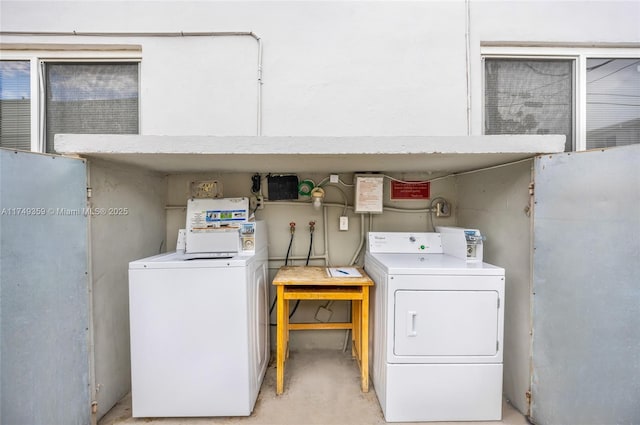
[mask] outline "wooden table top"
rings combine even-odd
[[[355,268],[363,275],[360,277],[334,277],[330,276],[326,266],[284,266],[279,269],[272,283],[277,286],[282,285],[319,285],[336,286],[340,285],[349,286],[373,286],[374,283],[361,267],[347,266],[343,266],[346,268]]]

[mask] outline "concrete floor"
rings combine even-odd
[[[280,396],[275,396],[275,364],[273,360],[268,369],[252,415],[248,417],[190,418],[141,418],[135,419],[131,417],[131,397],[130,393],[99,421],[99,425],[152,424],[174,425],[221,424],[309,425],[313,424],[332,425],[374,425],[386,423],[376,397],[374,387],[367,393],[360,392],[358,367],[349,353],[333,350],[291,351],[285,374],[285,393]],[[503,420],[499,422],[485,422],[489,424],[528,425],[527,419],[505,401],[503,407]],[[484,424],[484,422],[473,422],[474,425]]]

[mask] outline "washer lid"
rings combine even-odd
[[[129,269],[140,269],[195,268],[208,268],[231,267],[245,267],[250,259],[255,255],[237,255],[230,257],[202,258],[191,259],[180,253],[172,252],[158,255],[134,261],[129,263]]]
[[[368,253],[371,258],[380,263],[386,270],[388,274],[446,274],[469,275],[504,275],[504,269],[485,263],[475,263],[464,260],[445,254],[398,254],[382,253],[380,254]]]

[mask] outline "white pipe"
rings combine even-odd
[[[344,200],[344,207],[343,214],[346,214],[346,211],[348,207],[348,198],[346,194],[343,189],[336,185],[331,183],[323,186],[322,187],[320,183],[319,185],[315,187],[321,188],[330,187],[337,189],[341,194]]]
[[[470,49],[471,45],[470,38],[470,0],[465,0],[465,53],[466,89],[466,101],[467,135],[471,135],[471,85],[470,81],[471,75],[471,58]]]
[[[383,207],[384,211],[404,213],[426,213],[430,212],[435,209],[429,207],[416,209],[411,209],[391,207]],[[265,205],[290,205],[303,206],[310,207],[310,202],[306,201],[265,201]],[[187,206],[186,205],[166,205],[164,210],[179,209],[186,210]],[[343,208],[346,206],[343,204],[333,203],[329,203],[323,202],[322,206],[331,207],[338,207]],[[347,209],[354,209],[354,207],[348,204]]]
[[[349,264],[351,265],[355,264],[356,261],[365,243],[366,236],[365,233],[364,219],[364,215],[362,214],[361,213],[360,222],[361,233],[360,238],[360,243],[353,256]]]
[[[366,236],[365,233],[365,223],[364,225],[365,219],[364,214],[360,214],[360,229],[361,227],[360,243],[353,256],[349,264],[354,265],[365,243]],[[345,338],[343,344],[343,352],[346,352],[351,333],[351,332],[348,328],[345,333]],[[348,306],[348,315],[351,316],[351,303]]]
[[[0,31],[0,36],[69,36],[73,37],[77,36],[96,37],[218,37],[249,36],[255,39],[258,44],[257,97],[257,135],[262,136],[262,87],[263,83],[262,74],[262,59],[263,53],[262,40],[258,35],[251,31],[203,32],[186,32],[182,31],[176,32],[83,32],[74,30],[69,32],[43,31]]]
[[[423,208],[417,209],[395,208],[396,207],[383,207],[384,212],[385,211],[403,213],[426,213],[434,211],[434,208],[430,207]]]
[[[263,47],[261,38],[256,35],[255,33],[251,32],[250,35],[255,38],[258,44],[258,79],[257,102],[257,135],[260,136],[262,135],[262,83],[263,85],[262,76],[262,63]]]
[[[323,205],[323,236],[324,250],[326,257],[325,261],[325,265],[330,265],[329,260],[329,253],[328,232],[328,228],[327,224],[328,220],[327,205]]]

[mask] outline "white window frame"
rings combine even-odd
[[[522,46],[481,46],[482,72],[482,130],[484,134],[485,111],[484,98],[485,92],[484,59],[489,58],[516,59],[570,59],[574,60],[574,80],[573,84],[574,90],[573,96],[574,100],[574,151],[586,151],[586,115],[587,101],[586,97],[587,89],[587,58],[608,58],[621,59],[640,58],[640,47],[588,47],[544,46],[540,47]]]
[[[30,110],[31,148],[32,152],[46,153],[45,107],[46,103],[44,81],[44,66],[48,62],[63,62],[104,63],[135,62],[142,63],[141,51],[139,46],[111,46],[107,45],[99,46],[94,45],[86,46],[52,45],[51,49],[43,50],[38,48],[42,45],[35,46],[33,50],[22,44],[22,50],[0,50],[1,60],[30,61],[30,79],[31,101]],[[140,97],[141,91],[140,64],[138,69],[138,120],[139,130],[141,127],[141,106]]]

